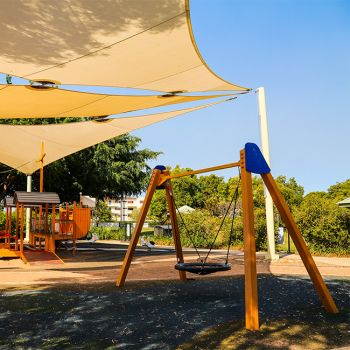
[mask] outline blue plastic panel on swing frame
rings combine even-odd
[[[256,144],[252,143],[246,143],[245,146],[245,162],[246,170],[252,173],[259,174],[266,174],[270,172],[270,169],[264,157],[259,148]]]
[[[154,169],[156,169],[162,171],[166,170],[166,167],[162,165],[157,165],[157,167],[156,165]]]

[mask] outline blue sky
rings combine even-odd
[[[295,177],[307,192],[325,190],[331,185],[350,178],[350,158],[349,154],[350,124],[350,2],[334,0],[295,0],[291,1],[275,0],[191,0],[192,23],[196,41],[203,56],[210,67],[223,78],[237,84],[253,88],[265,86],[269,126],[272,173],[276,175],[283,174],[289,177]],[[257,94],[252,93],[240,97],[234,101],[190,114],[134,132],[143,139],[142,146],[165,152],[156,163],[174,166],[178,164],[185,167],[199,168],[238,160],[239,151],[246,142],[260,143],[257,101]],[[232,170],[216,173],[228,177],[236,172]]]
[[[223,78],[237,84],[255,89],[264,85],[266,92],[270,137],[270,147],[272,172],[275,176],[282,174],[288,177],[295,177],[307,192],[325,190],[331,185],[350,178],[349,140],[350,129],[350,1],[342,0],[190,0],[193,29],[198,46],[208,65]],[[240,96],[237,100],[186,115],[133,132],[133,134],[142,138],[141,146],[164,152],[153,165],[159,164],[198,168],[239,160],[239,151],[247,141],[260,144],[257,99],[256,93]],[[87,88],[86,91],[113,93],[114,89],[100,88]],[[236,170],[227,170],[216,173],[227,178],[236,174]]]

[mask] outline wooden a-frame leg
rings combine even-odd
[[[271,173],[261,175],[264,182],[270,193],[272,198],[291,237],[296,247],[313,283],[318,294],[326,310],[331,313],[338,313],[338,310],[330,293],[308,249],[299,229],[296,224],[290,211]]]
[[[176,210],[172,186],[170,180],[168,180],[165,185],[166,196],[167,204],[170,216],[173,235],[176,253],[177,261],[179,263],[183,263],[184,261],[183,253],[181,244],[180,233],[178,226],[178,224],[176,214]],[[180,271],[179,269],[179,277],[181,281],[185,281],[187,280],[185,271]]]
[[[152,198],[157,186],[158,186],[158,182],[160,177],[161,171],[157,169],[154,169],[152,176],[146,195],[143,205],[130,241],[118,278],[116,283],[118,287],[122,287],[124,285],[127,274],[130,267],[133,255],[141,233]]]
[[[245,163],[245,153],[243,149],[240,154],[241,170],[242,196],[243,225],[244,245],[245,283],[245,315],[246,329],[251,330],[259,330],[258,305],[257,277],[256,258],[256,251],[254,229],[253,195],[252,190],[252,174],[246,170]]]
[[[23,203],[21,207],[20,208],[21,212],[21,216],[20,233],[20,253],[23,254],[24,246],[23,248],[24,234],[24,220],[25,222],[24,213],[24,206]]]

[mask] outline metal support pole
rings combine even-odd
[[[27,241],[29,240],[30,224],[30,208],[26,208],[26,224],[25,235],[24,240]],[[32,177],[31,175],[27,175],[27,192],[31,192],[32,190]]]
[[[262,152],[265,159],[270,167],[269,139],[267,118],[265,92],[264,87],[261,87],[256,90],[258,95],[259,117],[260,122],[261,144]],[[279,256],[275,252],[274,224],[273,207],[273,201],[270,194],[266,189],[266,186],[264,186],[265,199],[266,215],[267,237],[268,256],[270,260],[278,260]]]

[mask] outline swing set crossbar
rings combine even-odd
[[[235,162],[233,163],[229,163],[216,166],[212,167],[204,168],[196,170],[188,171],[177,174],[169,175],[164,175],[158,183],[162,184],[167,181],[173,179],[193,175],[210,172],[220,170],[236,167],[240,167],[240,162]]]

